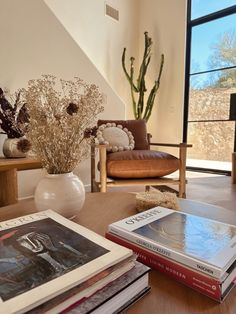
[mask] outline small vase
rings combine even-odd
[[[6,138],[3,144],[3,153],[6,158],[19,158],[26,157],[26,153],[23,152],[19,150],[18,151],[17,144],[22,138]]]
[[[82,207],[84,203],[85,199],[85,191],[84,186],[82,182],[79,177],[70,172],[71,173],[59,174],[48,174],[43,178],[39,182],[36,188],[35,193],[35,202],[36,206],[39,211],[51,209],[68,218],[76,215]]]

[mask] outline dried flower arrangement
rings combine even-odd
[[[21,97],[21,92],[17,91],[14,95],[9,95],[10,99],[14,101],[13,106],[6,97],[6,93],[0,87],[0,128],[4,131],[0,133],[7,134],[8,138],[19,138],[24,136],[26,130],[28,125],[29,119],[29,115],[26,108],[26,104],[22,102]]]
[[[1,134],[6,134],[9,139],[20,138],[24,136],[27,130],[29,122],[29,115],[27,110],[26,105],[21,99],[21,93],[22,92],[18,91],[14,94],[9,94],[10,102],[6,96],[6,91],[5,93],[1,87],[0,90],[0,129],[2,130]],[[26,138],[22,138],[17,141],[17,149],[23,153],[27,153],[31,146],[30,142]],[[11,101],[13,104],[12,106]]]
[[[43,165],[49,174],[58,174],[72,172],[78,163],[88,156],[89,150],[89,143],[95,131],[90,127],[95,124],[97,115],[103,111],[102,100],[102,96],[97,86],[93,84],[87,84],[81,79],[76,77],[72,80],[57,80],[55,76],[49,75],[43,75],[40,79],[30,80],[26,89],[22,89],[22,94],[27,104],[30,116],[30,122],[27,136],[30,140],[32,144],[32,149],[41,160]]]

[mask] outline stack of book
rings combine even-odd
[[[108,231],[106,237],[111,240],[126,247],[131,249],[138,254],[138,260],[145,264],[166,274],[186,285],[220,302],[221,303],[235,285],[236,271],[236,226],[231,225],[205,218],[161,207],[156,207],[141,213],[127,218],[109,225]]]
[[[122,247],[75,223],[50,210],[33,214],[6,221],[0,223],[0,313],[68,313],[117,313],[132,304],[149,291],[148,276],[149,268],[136,261],[132,250]]]

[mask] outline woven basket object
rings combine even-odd
[[[165,192],[155,191],[152,191],[148,192],[141,192],[136,194],[136,211],[141,212],[157,206],[160,206],[176,210],[180,210],[180,205],[179,207],[178,199],[175,193]]]

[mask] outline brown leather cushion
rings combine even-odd
[[[133,136],[134,136],[135,145],[134,149],[137,150],[142,150],[149,149],[149,145],[147,135],[146,123],[145,120],[139,119],[141,120],[98,120],[97,125],[100,126],[101,124],[105,124],[109,122],[113,122],[117,124],[118,125],[119,124],[131,131]]]
[[[118,152],[107,154],[107,176],[115,178],[140,178],[161,177],[169,174],[175,171],[179,168],[179,160],[174,156],[164,152],[148,150],[134,150],[132,151],[126,151]]]

